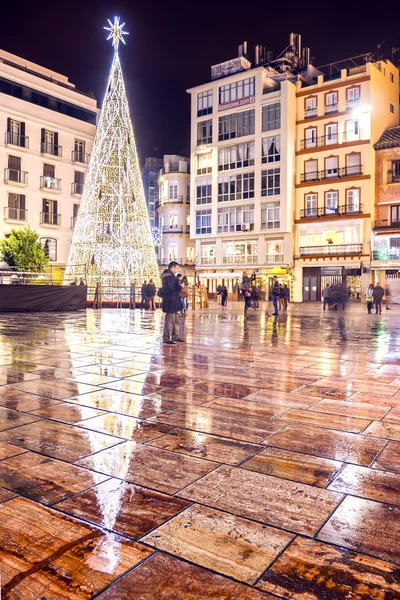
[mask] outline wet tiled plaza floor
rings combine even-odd
[[[400,307],[380,316],[366,314],[365,306],[349,306],[345,312],[323,312],[319,305],[293,306],[274,320],[261,308],[244,321],[240,304],[190,313],[180,322],[188,343],[163,346],[160,337],[161,313],[120,310],[89,311],[81,314],[0,314],[0,560],[2,600],[83,600],[88,598],[150,600],[266,600],[276,598],[303,600],[394,600],[400,598]]]

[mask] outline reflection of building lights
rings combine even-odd
[[[358,118],[367,113],[370,113],[371,111],[371,107],[370,105],[366,105],[362,107],[357,107],[353,109],[352,114],[353,117],[357,119]]]

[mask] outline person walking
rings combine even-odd
[[[254,285],[253,284],[251,291],[251,298],[253,306],[253,308],[259,308],[259,304],[258,291],[256,286]]]
[[[288,307],[288,303],[290,298],[290,290],[286,283],[283,285],[284,293],[284,310],[286,311]]]
[[[380,286],[379,282],[378,282],[373,290],[373,299],[375,306],[375,314],[381,314],[382,312],[382,301],[384,294],[384,289]]]
[[[327,309],[326,308],[326,305],[328,305],[328,310],[329,308],[331,299],[330,295],[331,291],[331,287],[328,285],[326,285],[322,292],[323,300],[323,310]]]
[[[155,310],[155,305],[156,287],[152,279],[151,278],[149,282],[146,286],[144,291],[145,299],[145,310]]]
[[[183,309],[183,314],[186,315],[188,307],[189,291],[189,283],[187,277],[185,276],[187,275],[183,276],[180,282],[181,288],[181,297]]]
[[[182,309],[181,286],[176,276],[176,274],[179,268],[179,264],[175,261],[171,261],[166,269],[162,274],[162,309],[165,314],[165,318],[163,336],[163,343],[171,345],[186,341],[179,337],[179,313]]]
[[[247,319],[248,317],[248,310],[251,306],[251,299],[252,301],[251,295],[251,291],[248,286],[243,290],[244,302],[244,314]]]
[[[281,283],[279,286],[279,310],[284,310],[284,291],[283,286]]]
[[[274,312],[273,315],[276,316],[279,314],[278,309],[278,303],[280,295],[280,284],[279,284],[277,276],[273,277],[272,298],[274,308]]]
[[[226,285],[222,285],[221,288],[220,292],[221,298],[221,305],[223,306],[227,306],[228,289],[227,289]]]
[[[374,287],[372,283],[368,286],[368,287],[365,293],[365,297],[367,306],[368,314],[371,314],[372,307],[374,302],[373,294],[374,290]]]

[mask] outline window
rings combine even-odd
[[[391,168],[389,174],[389,183],[399,183],[400,181],[400,160],[394,160],[396,161],[391,161]]]
[[[196,234],[211,234],[211,209],[207,210],[196,211]]]
[[[395,114],[395,108],[394,104],[390,103],[390,112],[393,114]]]
[[[262,131],[269,131],[281,128],[281,107],[279,102],[277,103],[269,104],[262,107]]]
[[[207,204],[212,202],[212,179],[208,180],[198,180],[196,184],[196,204],[198,205]]]
[[[197,154],[197,175],[207,174],[212,172],[212,153],[210,152],[206,152],[208,153],[203,153]]]
[[[400,205],[396,205],[398,206],[392,206],[391,209],[391,224],[396,226],[400,225]]]
[[[339,176],[339,157],[337,156],[333,156],[325,159],[325,164],[324,179],[329,178],[335,178]]]
[[[325,193],[325,212],[327,215],[334,214],[338,214],[338,197],[339,199],[338,191],[330,191]]]
[[[309,128],[305,130],[304,148],[313,148],[317,146],[317,128],[313,127],[314,128]]]
[[[346,122],[345,142],[346,140],[347,142],[356,140],[360,139],[360,134],[359,121],[357,120],[350,120]]]
[[[212,113],[212,109],[213,101],[212,103],[213,94],[212,90],[206,90],[208,91],[201,92],[197,94],[197,116],[203,116]]]
[[[390,82],[393,83],[394,83],[395,79],[394,73],[390,72]]]
[[[345,172],[346,176],[357,175],[361,174],[362,171],[361,166],[361,153],[352,153],[346,156],[346,167]]]
[[[258,262],[258,245],[257,241],[240,241],[236,242],[230,241],[232,242],[224,242],[222,247],[223,259],[223,264],[241,264],[243,263],[254,264]]]
[[[283,246],[283,241],[279,240],[273,240],[269,241],[266,241],[266,263],[282,263],[284,259]]]
[[[261,192],[262,196],[271,196],[280,194],[280,168],[275,168],[273,169],[269,169],[262,172],[261,188]]]
[[[46,199],[42,199],[42,205],[41,224],[60,225],[60,215],[58,215],[58,202],[54,200]]]
[[[27,183],[25,176],[21,171],[21,157],[14,156],[8,155],[8,168],[5,177],[9,182]]]
[[[276,229],[280,228],[280,202],[270,202],[262,205],[261,210],[261,229]]]
[[[74,181],[72,185],[72,193],[78,194],[82,194],[83,193],[84,181],[84,172],[74,171]]]
[[[46,255],[49,259],[51,261],[57,261],[57,240],[53,238],[48,238],[40,237],[39,240],[43,247]]]
[[[337,112],[338,108],[338,92],[330,92],[325,95],[325,113],[328,113]]]
[[[347,88],[346,92],[347,102],[348,107],[353,108],[351,107],[358,106],[360,99],[360,88],[358,85],[357,87]]]
[[[307,217],[311,217],[318,216],[317,195],[318,194],[313,193],[309,193],[311,194],[306,194],[305,199],[305,216]]]
[[[280,153],[281,149],[280,140],[280,134],[275,136],[270,136],[262,139],[262,163],[280,162]]]
[[[168,228],[171,229],[177,229],[178,225],[178,217],[177,213],[169,213],[168,218]]]
[[[18,194],[12,193],[8,193],[8,206],[6,212],[6,218],[21,221],[25,221],[27,213],[26,208],[26,199],[25,195]]]
[[[86,146],[85,141],[81,140],[75,140],[74,147],[74,160],[78,162],[85,163],[86,161],[85,152]]]
[[[360,204],[360,188],[353,188],[346,190],[346,213],[356,213],[360,212],[361,205]]]
[[[237,145],[219,149],[218,154],[218,169],[219,171],[245,167],[253,166],[255,161],[255,142],[253,141]]]
[[[332,123],[334,124],[329,124],[325,126],[325,145],[336,144],[338,143],[338,127],[337,123]]]
[[[169,182],[168,187],[168,196],[169,200],[177,200],[178,198],[178,183],[176,182]]]
[[[317,116],[317,99],[314,95],[314,97],[310,97],[305,100],[305,118],[309,118],[312,117]]]
[[[212,143],[212,119],[200,122],[197,125],[197,145],[202,145]]]
[[[43,176],[41,182],[41,187],[51,189],[59,189],[58,182],[55,177],[55,166],[50,164],[43,164]]]
[[[218,233],[230,232],[251,231],[254,229],[254,205],[248,205],[250,206],[228,207],[218,209]]]
[[[310,181],[317,180],[319,177],[318,166],[318,161],[313,159],[311,160],[305,161],[304,166],[303,181]]]
[[[9,118],[7,120],[7,143],[16,146],[23,147],[27,147],[27,139],[25,136],[25,123]]]
[[[216,264],[216,245],[214,244],[202,244],[201,247],[201,263],[204,264]]]
[[[238,200],[254,198],[254,172],[249,172],[231,176],[218,177],[218,202],[223,202],[231,200]]]
[[[73,213],[71,223],[71,228],[73,229],[75,227],[79,209],[79,204],[73,204]]]
[[[227,103],[234,102],[243,98],[247,98],[255,94],[255,78],[253,77],[219,87],[219,104],[222,105]]]
[[[58,144],[58,133],[51,131],[42,128],[41,133],[41,153],[49,154],[57,156],[61,156],[61,149]]]

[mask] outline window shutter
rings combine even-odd
[[[7,132],[10,132],[11,130],[11,118],[7,118]]]
[[[46,141],[45,133],[45,129],[43,127],[41,130],[41,141],[42,143]]]
[[[53,201],[53,214],[56,215],[57,213],[58,201]]]
[[[21,122],[21,136],[25,136],[25,122]]]
[[[45,213],[46,211],[46,199],[43,198],[42,201],[42,212]]]
[[[26,196],[24,195],[20,195],[19,197],[20,199],[19,204],[19,208],[23,210],[25,210],[25,202]]]
[[[59,139],[58,132],[55,132],[54,135],[54,155],[58,156],[59,154],[58,143],[59,145]]]

